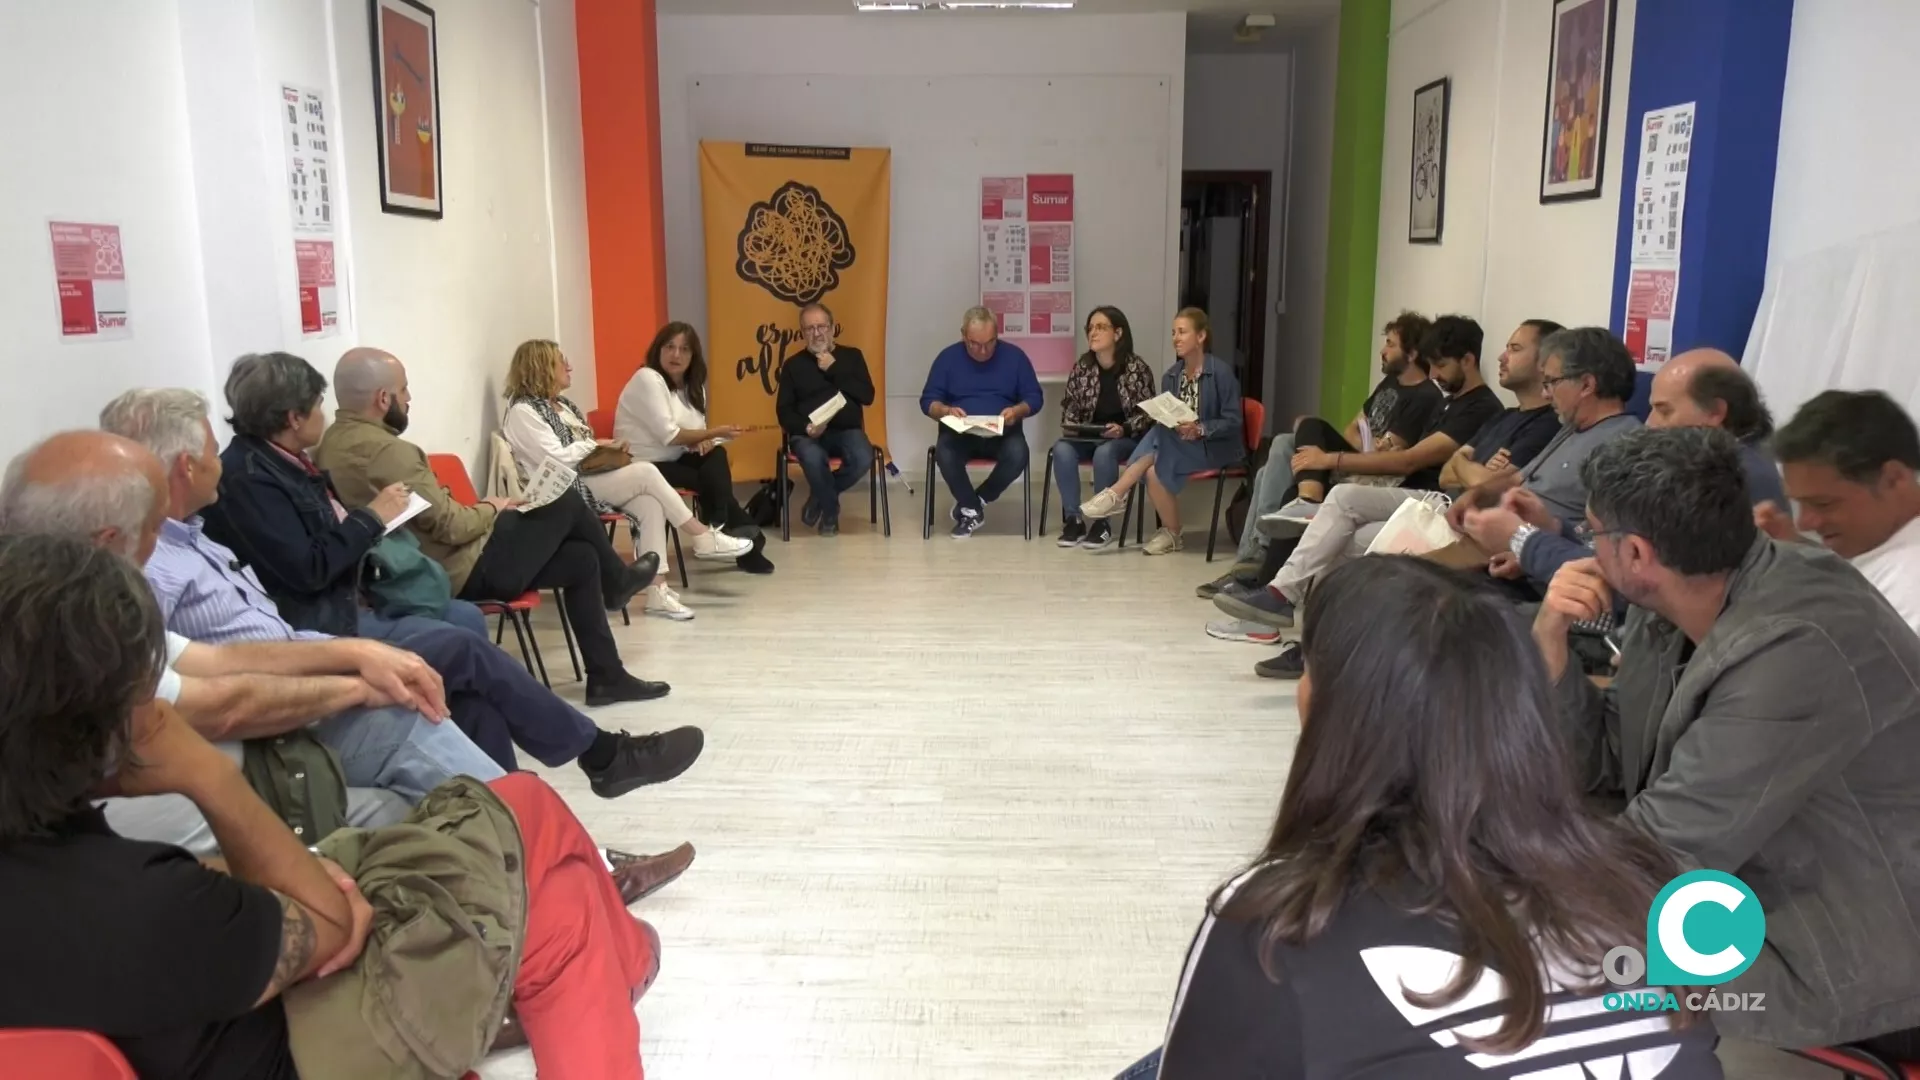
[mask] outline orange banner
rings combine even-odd
[[[780,364],[803,347],[798,318],[802,306],[824,302],[836,317],[836,341],[862,350],[875,386],[876,400],[862,415],[867,435],[878,451],[886,445],[886,337],[890,232],[890,150],[702,142],[700,159],[707,274],[708,316],[705,342],[709,374],[709,420],[716,424],[765,425],[767,429],[743,435],[728,450],[735,482],[771,478],[780,438],[775,413]]]

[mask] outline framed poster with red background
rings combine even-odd
[[[375,88],[382,210],[389,213],[441,218],[444,208],[435,23],[435,12],[414,0],[370,0],[372,57]]]

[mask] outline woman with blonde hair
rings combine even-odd
[[[585,501],[599,513],[620,513],[628,518],[638,536],[641,549],[659,555],[661,572],[645,592],[647,612],[683,622],[695,616],[668,584],[664,523],[686,534],[694,558],[710,560],[736,559],[751,549],[751,543],[700,523],[652,463],[633,460],[624,441],[596,439],[580,408],[562,394],[571,386],[571,367],[561,349],[551,340],[527,340],[517,348],[510,364],[504,395],[510,403],[501,428],[524,482],[549,457],[580,472],[575,485]]]

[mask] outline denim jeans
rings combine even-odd
[[[1093,487],[1096,492],[1110,487],[1117,482],[1123,464],[1133,452],[1138,443],[1132,437],[1124,437],[1113,439],[1060,439],[1052,446],[1051,457],[1055,483],[1060,492],[1063,520],[1078,518],[1080,509],[1079,465],[1090,461],[1092,465]]]
[[[1260,562],[1267,542],[1254,526],[1260,516],[1280,509],[1294,485],[1291,463],[1295,450],[1295,440],[1293,434],[1282,434],[1273,439],[1266,464],[1259,472],[1252,494],[1252,498],[1236,554],[1236,562]]]
[[[939,429],[935,447],[935,454],[938,471],[948,486],[958,507],[980,511],[985,503],[995,501],[1028,467],[1030,452],[1020,425],[1008,426],[1004,435],[995,437],[961,434],[943,425]],[[976,490],[967,472],[969,460],[992,460],[995,464],[989,476]]]
[[[1163,1048],[1157,1048],[1119,1074],[1115,1080],[1153,1080],[1158,1075],[1163,1054]]]
[[[840,495],[856,487],[871,471],[875,453],[865,432],[857,427],[824,431],[817,439],[797,435],[790,440],[791,451],[799,461],[809,487],[809,500],[819,512],[823,521],[838,521]],[[828,468],[831,457],[839,457],[842,463],[838,471]]]
[[[505,770],[483,752],[454,722],[433,723],[419,714],[401,707],[347,709],[311,725],[315,736],[337,754],[348,786],[386,789],[415,805],[430,791],[455,775],[467,775],[484,782],[506,775]]]
[[[391,618],[364,609],[359,612],[357,633],[360,637],[397,644],[413,634],[450,625],[467,630],[490,640],[492,632],[486,618],[474,604],[463,600],[455,599],[449,601],[447,608],[440,619],[414,615]]]

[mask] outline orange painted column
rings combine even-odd
[[[646,347],[667,317],[667,288],[663,206],[656,13],[654,0],[576,0],[576,18],[598,408],[612,410],[631,375],[643,364]]]

